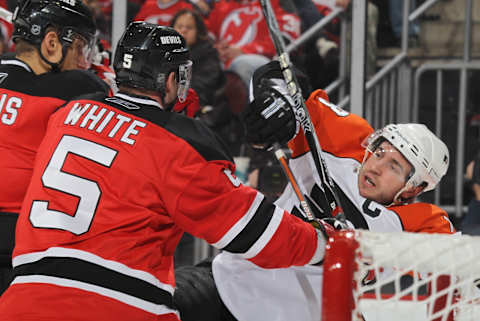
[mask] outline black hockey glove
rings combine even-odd
[[[298,127],[292,107],[293,101],[287,90],[285,82],[278,61],[272,61],[257,69],[254,73],[252,77],[250,89],[250,104],[246,108],[242,115],[243,121],[247,131],[246,136],[247,142],[251,144],[254,148],[268,149],[275,143],[284,144],[294,137],[298,129]]]
[[[263,149],[270,149],[274,143],[285,144],[294,137],[298,129],[297,123],[289,100],[272,86],[266,86],[266,88],[252,101],[243,114],[243,119],[246,130],[246,139],[253,147]]]

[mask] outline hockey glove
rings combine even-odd
[[[289,99],[291,99],[289,96],[287,97],[278,91],[278,87],[273,86],[265,86],[265,88],[246,109],[242,116],[247,131],[246,136],[247,142],[256,148],[265,149],[270,149],[274,143],[285,144],[294,137],[298,129],[297,123]],[[269,82],[269,80],[264,81]]]
[[[325,247],[328,242],[329,238],[336,232],[334,227],[324,221],[320,219],[315,219],[307,222],[314,227],[317,232],[318,243],[318,247],[309,263],[311,265],[322,265],[325,253]]]

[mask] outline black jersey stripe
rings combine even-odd
[[[173,297],[169,292],[159,288],[150,283],[137,278],[120,273],[99,265],[76,258],[54,257],[46,257],[37,261],[20,265],[14,268],[14,276],[42,275],[62,278],[87,283],[126,294],[159,305],[164,305],[175,310],[173,303]]]
[[[223,249],[229,252],[234,253],[246,253],[261,236],[265,231],[271,220],[273,216],[276,206],[264,199],[260,205],[256,212],[252,218],[241,232],[225,247]]]

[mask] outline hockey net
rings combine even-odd
[[[480,237],[457,235],[415,233],[376,233],[368,231],[357,230],[339,232],[329,240],[324,261],[324,278],[322,296],[322,321],[391,321],[396,320],[421,321],[480,321]]]

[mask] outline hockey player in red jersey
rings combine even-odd
[[[175,248],[184,230],[204,239],[214,246],[265,268],[285,267],[319,262],[323,258],[327,224],[322,231],[266,201],[261,193],[244,185],[233,175],[234,165],[223,143],[199,121],[169,111],[175,101],[184,99],[189,86],[191,63],[184,39],[173,29],[143,22],[131,23],[117,46],[114,65],[120,92],[112,97],[97,94],[70,101],[50,118],[46,134],[38,152],[33,175],[19,216],[13,262],[15,279],[0,299],[0,313],[2,321],[25,320],[180,320],[172,301],[175,286],[173,258]]]
[[[107,90],[106,84],[89,72],[77,70],[88,66],[90,49],[94,41],[95,25],[90,12],[79,0],[72,5],[65,1],[20,1],[13,19],[13,39],[16,44],[15,55],[9,54],[1,58],[0,71],[0,229],[1,240],[0,245],[0,294],[9,283],[11,271],[11,254],[13,247],[15,224],[32,173],[34,160],[38,146],[44,135],[49,116],[67,100],[82,94]]]

